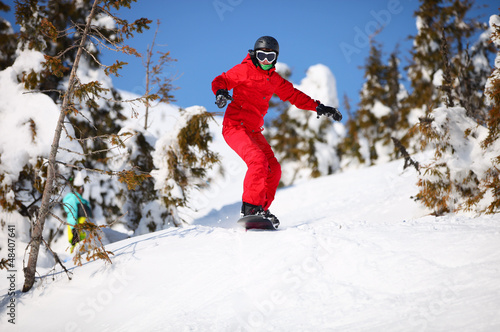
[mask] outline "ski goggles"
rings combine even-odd
[[[256,57],[258,61],[262,62],[266,60],[267,58],[268,62],[273,62],[276,58],[276,52],[273,51],[267,52],[261,50],[257,50],[256,53]]]

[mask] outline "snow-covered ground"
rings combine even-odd
[[[225,177],[216,179],[210,192],[199,193],[200,212],[192,213],[194,220],[191,226],[165,230],[109,244],[106,249],[113,251],[112,265],[97,260],[75,268],[70,261],[65,263],[72,273],[72,281],[63,272],[44,270],[34,289],[25,294],[17,291],[14,298],[8,291],[9,276],[3,269],[0,275],[0,331],[500,331],[500,215],[482,216],[451,215],[437,218],[430,215],[410,197],[417,192],[415,170],[403,170],[401,161],[346,172],[301,183],[278,191],[272,210],[282,222],[279,231],[245,231],[237,225],[244,168],[233,153],[225,149],[217,136],[214,146],[221,150],[227,170]],[[8,322],[11,298],[15,299],[15,325]],[[14,276],[17,289],[22,288],[23,278],[20,267]],[[25,248],[17,248],[18,256]]]

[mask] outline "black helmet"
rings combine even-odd
[[[270,49],[276,52],[277,53],[279,53],[279,46],[278,41],[274,38],[270,36],[265,36],[261,37],[256,41],[254,46],[254,50],[263,49]]]

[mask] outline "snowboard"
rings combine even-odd
[[[271,221],[261,216],[251,215],[249,216],[245,216],[241,218],[237,221],[237,223],[243,226],[247,230],[251,229],[264,230],[276,230]]]

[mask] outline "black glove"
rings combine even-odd
[[[328,106],[326,106],[322,104],[318,105],[320,106],[317,106],[316,110],[319,118],[320,115],[324,115],[328,117],[332,117],[334,121],[341,121],[342,119],[342,114],[336,108]]]
[[[226,89],[219,89],[216,93],[216,99],[215,104],[220,108],[222,108],[226,106],[227,102],[227,100],[233,100],[229,93]]]

